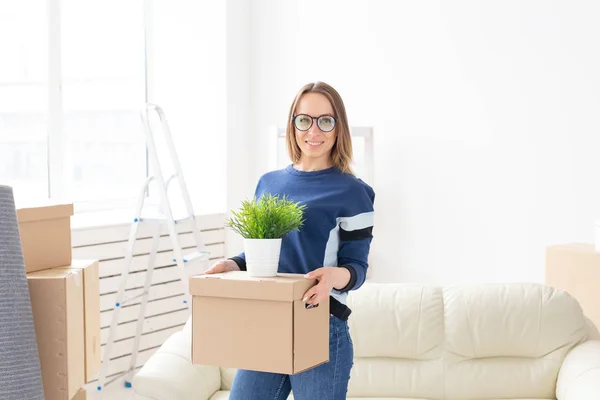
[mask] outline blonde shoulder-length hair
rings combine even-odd
[[[293,117],[301,97],[306,93],[318,93],[324,95],[329,101],[334,111],[334,116],[337,121],[334,130],[336,137],[334,145],[331,151],[331,158],[333,165],[343,172],[353,174],[351,167],[353,154],[351,136],[345,107],[341,97],[337,91],[331,86],[323,82],[308,83],[300,89],[295,98],[290,108],[286,130],[286,136],[287,148],[290,159],[295,164],[300,161],[301,151],[295,139],[295,128],[293,122]]]

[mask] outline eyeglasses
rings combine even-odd
[[[296,128],[301,131],[305,131],[309,130],[312,126],[315,119],[317,120],[317,125],[321,131],[326,132],[331,132],[335,127],[337,121],[336,118],[330,115],[322,115],[317,117],[313,117],[309,115],[305,114],[299,114],[294,116],[293,116],[292,120]]]

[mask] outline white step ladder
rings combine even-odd
[[[131,388],[131,380],[136,367],[136,362],[145,319],[146,310],[162,225],[166,225],[171,240],[175,258],[173,259],[179,270],[184,296],[183,302],[191,312],[191,304],[188,285],[188,277],[185,266],[193,260],[208,260],[209,256],[197,225],[196,219],[165,115],[159,106],[152,104],[147,104],[141,114],[150,164],[153,170],[140,190],[134,217],[129,236],[124,268],[122,274],[111,323],[98,380],[97,390],[101,393],[106,386],[125,375],[125,387]],[[118,327],[118,321],[121,309],[126,305],[141,297],[140,307],[130,365],[128,370],[112,378],[110,382],[105,383],[112,349]],[[146,222],[153,225],[151,247],[143,292],[136,296],[125,298],[127,283],[129,277],[135,242],[140,224]],[[154,134],[149,118],[154,111],[160,120],[160,130],[165,140],[168,153],[175,171],[168,179],[164,179]],[[169,185],[174,179],[179,183],[186,210],[186,215],[175,220],[169,199],[168,191]],[[177,224],[190,223],[196,244],[196,252],[184,256],[178,239]],[[143,212],[144,202],[150,183],[156,180],[160,202],[158,212],[148,214]]]

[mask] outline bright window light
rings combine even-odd
[[[101,201],[134,198],[146,175],[146,155],[143,132],[140,123],[139,111],[145,100],[145,62],[144,7],[143,0],[105,0],[101,2],[85,0],[61,0],[61,23],[63,106],[64,114],[63,127],[68,165],[66,169],[72,197],[75,202],[92,204]]]
[[[16,199],[39,198],[46,198],[48,194],[47,121],[48,87],[47,66],[47,34],[48,28],[46,2],[37,0],[24,0],[20,1],[0,1],[0,53],[2,57],[0,64],[0,184],[12,186]]]

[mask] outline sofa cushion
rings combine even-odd
[[[553,398],[559,369],[568,351],[586,338],[587,326],[579,304],[566,293],[546,286],[534,284],[510,285],[467,285],[444,288],[444,296],[446,328],[446,396],[450,399],[462,399],[494,397],[501,398],[531,397],[536,398]]]
[[[410,398],[388,397],[349,397],[348,400],[427,400],[422,398]],[[230,391],[218,391],[208,400],[228,400]],[[510,399],[513,400],[549,400],[547,399]],[[505,399],[477,399],[480,400],[507,400]],[[288,400],[293,400],[293,395],[289,395]]]
[[[229,390],[225,391],[223,390],[215,393],[209,400],[228,400],[229,398]]]
[[[401,398],[420,397],[430,399],[442,399],[444,395],[444,364],[441,358],[423,361],[417,360],[389,358],[355,358],[348,390],[348,395],[354,397],[382,397]]]
[[[157,399],[178,399],[207,398],[220,388],[220,375],[218,367],[204,366],[191,366],[191,331],[188,327],[170,336],[148,361],[144,364],[143,373],[136,374],[132,382],[136,395]],[[189,382],[203,382],[197,386],[186,384]]]
[[[554,398],[555,384],[560,366],[567,352],[586,338],[588,330],[585,319],[577,301],[564,292],[539,284],[496,284],[449,286],[443,288],[421,285],[393,285],[372,283],[349,295],[348,302],[353,311],[349,321],[351,334],[355,347],[355,360],[349,388],[349,397],[364,397],[374,396],[400,398],[457,399],[461,400],[528,397],[549,399]]]
[[[469,358],[500,357],[511,357],[530,358],[543,357],[558,349],[563,353],[586,336],[586,323],[578,303],[565,293],[540,285],[468,285],[470,286],[450,287],[444,289],[444,296],[446,323],[446,348],[449,352]]]
[[[444,323],[443,292],[441,288],[418,285],[393,285],[377,283],[365,284],[359,291],[349,293],[347,304],[353,311],[349,319],[349,325],[354,348],[355,359],[348,391],[349,396],[363,397],[374,396],[401,398],[442,398],[444,389],[442,356],[444,340]]]
[[[362,287],[359,291],[351,292],[347,300],[348,305],[353,311],[349,320],[350,329],[354,345],[355,357],[384,357],[403,358],[415,360],[431,360],[441,357],[444,335],[443,294],[441,288],[429,287],[418,285],[393,285],[372,283]]]
[[[234,368],[220,368],[221,376],[221,389],[224,390],[230,390],[232,387],[233,382],[237,370]]]

